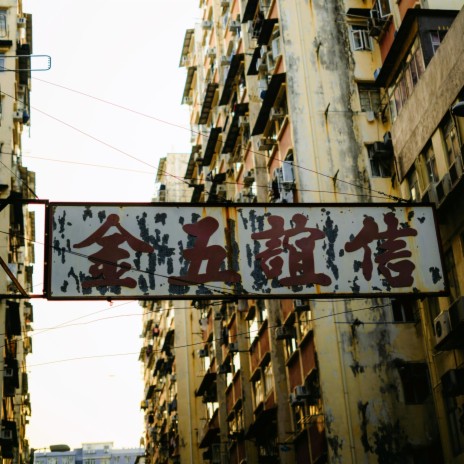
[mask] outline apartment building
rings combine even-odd
[[[144,373],[144,397],[140,405],[145,413],[145,431],[143,439],[146,453],[145,460],[149,462],[200,462],[200,451],[192,439],[195,435],[195,421],[190,417],[199,417],[195,403],[195,376],[194,365],[187,346],[194,346],[199,341],[198,330],[194,330],[190,301],[177,300],[173,301],[156,301],[146,300],[141,303],[143,310],[143,327],[141,336],[143,341],[139,359],[143,363]],[[186,153],[170,153],[160,159],[157,172],[153,202],[160,203],[160,209],[165,202],[189,202],[191,194],[188,182],[183,180],[190,154]],[[163,247],[163,237],[160,237],[158,247]],[[178,413],[179,402],[182,406],[182,416]]]
[[[160,402],[156,384],[148,385],[143,405],[154,434],[164,430],[165,438],[153,434],[156,450],[147,454],[148,462],[273,463],[373,462],[392,463],[464,463],[461,418],[463,389],[462,356],[463,220],[458,213],[463,198],[462,161],[464,122],[457,103],[463,100],[463,1],[356,0],[317,2],[290,0],[201,0],[201,22],[185,32],[180,63],[187,70],[182,102],[189,105],[192,148],[184,177],[191,185],[190,202],[363,203],[434,202],[450,289],[450,297],[408,298],[373,298],[295,299],[203,300],[189,303],[183,308],[187,331],[177,340],[177,316],[163,323],[163,307],[178,306],[178,302],[159,302],[149,306],[154,318],[147,314],[143,333],[167,334],[176,326],[176,340],[169,348],[176,371],[180,355],[189,367],[176,377],[177,389],[184,388],[185,395],[177,394],[176,409],[178,450],[188,449],[191,454],[171,453],[166,412],[158,416],[153,401]],[[164,336],[152,353],[166,353]],[[147,365],[145,373],[149,376],[153,365]]]
[[[115,448],[112,442],[94,442],[90,443],[82,443],[82,447],[71,450],[69,446],[65,445],[51,445],[48,451],[35,451],[34,455],[33,464],[136,464],[144,454],[144,448]]]
[[[0,440],[1,456],[4,461],[25,462],[29,460],[29,447],[25,436],[26,426],[31,413],[27,379],[26,356],[32,349],[31,339],[28,335],[33,320],[32,306],[23,296],[32,290],[32,264],[34,260],[34,213],[28,211],[24,201],[34,197],[35,175],[22,165],[21,134],[29,123],[30,57],[32,50],[32,17],[23,11],[21,0],[0,0],[0,232],[0,258],[1,262],[0,293],[0,319],[1,323],[0,338],[3,353],[0,369],[3,374],[3,381],[0,385],[2,403]]]

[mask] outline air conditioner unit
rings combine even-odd
[[[22,121],[23,119],[23,111],[15,111],[13,114],[13,120],[16,121]]]
[[[283,119],[285,117],[285,113],[283,108],[277,108],[273,107],[270,111],[270,119],[274,121]]]
[[[208,356],[208,350],[206,349],[199,349],[198,351],[198,355],[200,358],[204,358]]]
[[[238,347],[238,343],[236,342],[232,342],[234,343],[229,343],[228,346],[229,352],[234,353],[235,353],[239,351]]]
[[[243,128],[244,127],[249,126],[249,120],[248,116],[239,116],[238,121],[239,126]]]
[[[262,45],[260,49],[260,56],[261,58],[265,58],[266,55],[268,51],[268,49],[267,45]]]
[[[248,186],[252,184],[255,180],[254,171],[252,170],[250,170],[246,172],[243,179],[246,186]]]
[[[212,28],[213,22],[209,20],[203,20],[201,23],[201,27],[204,29],[208,29],[208,30]]]
[[[9,367],[5,367],[3,371],[3,376],[7,378],[10,378],[14,376],[14,369]]]
[[[306,311],[310,309],[308,301],[300,299],[295,299],[294,302],[294,309],[297,311]]]
[[[461,369],[450,369],[441,377],[443,393],[447,396],[457,396],[464,395],[464,369],[460,368]]]
[[[451,187],[451,183],[449,174],[447,172],[442,178],[435,186],[436,193],[437,197],[437,201],[439,205],[444,201],[449,192]]]
[[[236,20],[231,20],[229,24],[229,29],[233,32],[237,32],[241,30],[241,25],[240,21]]]
[[[261,72],[266,73],[268,69],[267,65],[266,60],[262,58],[258,58],[256,62],[256,70],[258,73]]]
[[[298,397],[294,394],[296,393],[290,393],[289,397],[289,401],[291,406],[295,406],[303,403],[302,399],[296,398]]]
[[[216,48],[214,47],[212,47],[207,49],[206,54],[208,57],[212,57],[216,56]]]
[[[0,436],[1,439],[6,440],[12,440],[13,438],[13,431],[8,429],[1,429]]]
[[[22,27],[26,26],[27,21],[26,18],[18,18],[17,21],[18,27]]]
[[[280,326],[275,329],[275,336],[276,340],[281,340],[285,339],[294,338],[295,336],[295,330],[293,326],[292,327],[284,326]]]
[[[450,182],[452,187],[454,187],[463,175],[463,167],[462,160],[460,156],[458,156],[450,167],[449,170]]]
[[[451,326],[449,318],[449,313],[447,309],[438,315],[434,320],[435,340],[437,344],[444,340],[451,331]]]
[[[218,185],[216,189],[216,195],[225,196],[227,195],[227,187],[224,185]]]
[[[191,96],[187,96],[183,98],[183,104],[192,105],[193,101],[193,98]]]
[[[266,64],[269,71],[271,71],[274,69],[275,65],[275,58],[272,52],[271,51],[266,54]]]
[[[277,37],[273,39],[271,44],[271,48],[274,59],[274,61],[277,57],[281,55],[281,46],[280,37]]]
[[[388,131],[384,133],[383,140],[384,144],[388,146],[388,147],[392,147],[392,136],[390,131]]]
[[[217,321],[219,321],[223,319],[223,315],[221,311],[219,310],[217,311],[215,311],[214,319]]]
[[[308,391],[306,387],[303,385],[299,385],[301,386],[296,386],[294,389],[294,393],[297,399],[302,400],[303,400],[309,397],[310,396]]]
[[[231,372],[231,369],[230,364],[226,363],[227,364],[223,364],[218,367],[218,373],[221,374],[226,374]]]
[[[220,65],[223,66],[228,66],[230,64],[230,60],[228,56],[224,55],[222,55],[220,61]]]
[[[285,161],[282,163],[281,174],[281,182],[283,187],[285,188],[289,188],[293,187],[295,181],[294,176],[292,163],[289,161]]]
[[[271,149],[276,143],[275,139],[264,137],[258,141],[258,150],[262,151]]]

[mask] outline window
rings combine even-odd
[[[433,53],[434,55],[441,44],[447,32],[447,30],[438,30],[434,31],[430,31],[430,38],[432,46]]]
[[[360,102],[360,107],[362,112],[373,111],[371,112],[378,113],[380,110],[380,93],[378,89],[374,87],[367,85],[358,85],[358,90]]]
[[[389,5],[389,0],[376,0],[376,9],[381,17],[384,18],[388,17],[391,13],[390,4]]]
[[[450,298],[451,302],[456,300],[460,294],[459,282],[458,280],[455,262],[453,252],[451,247],[444,253],[444,261],[445,267],[448,277],[450,294]]]
[[[410,196],[409,200],[412,201],[419,201],[419,184],[417,172],[415,169],[411,169],[407,176],[406,176],[410,194]]]
[[[255,408],[262,402],[264,401],[264,387],[261,378],[259,378],[253,382],[253,390],[255,402]]]
[[[5,55],[4,54],[0,54],[0,72],[4,72],[6,68],[5,57]]]
[[[444,140],[447,158],[448,163],[448,167],[452,165],[460,154],[459,143],[457,131],[456,126],[452,117],[448,114],[444,119],[442,123],[441,128]]]
[[[422,404],[426,401],[430,394],[430,385],[427,364],[420,362],[412,362],[410,363],[405,363],[399,366],[398,369],[403,389],[404,401],[407,404]]]
[[[367,26],[355,25],[351,25],[350,29],[350,33],[351,43],[353,50],[356,51],[362,50],[369,51],[373,50],[373,46],[371,37],[369,35]]]
[[[391,169],[391,162],[390,158],[386,158],[381,156],[377,156],[376,152],[375,152],[373,144],[367,146],[371,170],[371,175],[374,177],[391,177],[392,174]]]
[[[264,388],[266,396],[274,389],[273,382],[273,375],[272,364],[269,362],[264,368]]]
[[[413,300],[403,299],[393,299],[391,302],[392,305],[393,319],[396,322],[415,322],[417,319],[415,315],[415,309]]]
[[[74,456],[63,456],[62,459],[62,464],[74,464]]]
[[[417,83],[425,70],[425,65],[421,45],[419,39],[416,38],[404,61],[404,65],[399,74],[394,84],[388,90],[392,122],[394,121],[409,97],[412,94],[414,87]]]
[[[47,464],[56,464],[58,463],[58,459],[55,457],[49,457],[47,460]]]
[[[0,37],[2,37],[3,38],[8,36],[7,23],[7,10],[0,10]]]
[[[431,183],[435,183],[439,180],[437,167],[436,162],[435,154],[433,148],[430,143],[426,148],[424,152],[424,159],[426,168],[427,178],[427,187]]]

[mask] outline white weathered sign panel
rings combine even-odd
[[[225,206],[160,204],[49,204],[48,298],[54,299],[231,298],[279,297],[384,296],[415,294],[444,294],[446,288],[433,207],[420,205],[291,204],[283,206],[255,204]]]

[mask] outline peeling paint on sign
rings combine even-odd
[[[50,254],[48,298],[116,298],[247,297],[273,296],[282,297],[355,295],[442,294],[446,291],[433,209],[429,206],[379,205],[312,205],[296,204],[281,206],[255,204],[228,206],[152,204],[146,205],[82,204],[52,204],[48,221]]]

